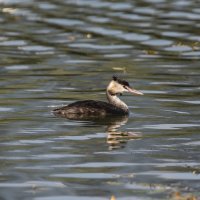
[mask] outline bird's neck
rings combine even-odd
[[[116,94],[111,94],[108,89],[106,92],[107,98],[109,102],[110,103],[123,111],[123,112],[128,114],[129,110],[128,112],[128,106],[121,100],[120,100]]]

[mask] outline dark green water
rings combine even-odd
[[[32,200],[103,200],[110,199],[113,194],[117,200],[127,200],[172,199],[171,195],[178,190],[183,195],[191,195],[200,196],[200,105],[200,2],[193,0],[178,0],[174,1],[166,0],[115,1],[91,0],[52,0],[46,1],[0,0],[0,135],[0,199],[10,200],[15,199]],[[105,100],[105,88],[114,73],[122,76],[133,86],[144,93],[144,96],[135,96],[125,95],[121,98],[129,105],[131,113],[129,118],[115,118],[97,122],[72,121],[54,116],[51,112],[54,108],[79,100],[91,99],[98,100]],[[142,136],[136,139],[134,135]]]

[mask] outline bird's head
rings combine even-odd
[[[122,93],[127,92],[132,93],[130,94],[143,95],[143,93],[139,91],[132,88],[127,81],[119,79],[117,76],[113,76],[113,78],[111,82],[109,84],[107,90],[111,95],[115,95],[119,94],[122,95]]]

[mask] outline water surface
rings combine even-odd
[[[180,192],[183,196],[192,194],[199,198],[200,178],[199,133],[200,127],[199,108],[200,100],[200,69],[200,48],[199,23],[200,15],[199,2],[194,0],[187,1],[183,0],[174,1],[162,0],[156,1],[152,0],[130,1],[77,0],[47,1],[0,0],[0,99],[0,133],[0,198],[8,200],[12,199],[57,200],[69,199],[74,200],[97,200],[110,199],[112,195],[121,200],[171,199],[174,192]],[[144,93],[144,96],[131,96],[127,94],[121,97],[129,106],[131,113],[129,118],[114,118],[101,121],[74,121],[54,116],[51,111],[55,108],[79,100],[91,99],[98,100],[105,100],[105,88],[114,73],[123,77],[133,86]]]

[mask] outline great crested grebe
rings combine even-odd
[[[128,115],[129,113],[128,106],[122,101],[118,98],[118,95],[122,95],[123,92],[128,92],[133,94],[142,95],[143,95],[143,93],[132,88],[130,86],[128,82],[120,79],[115,76],[113,76],[113,80],[111,80],[107,87],[106,92],[107,98],[109,102],[109,103],[101,101],[91,100],[78,101],[63,107],[55,109],[53,111],[55,115],[60,115],[70,119],[81,119],[91,117],[102,117],[110,115]]]

